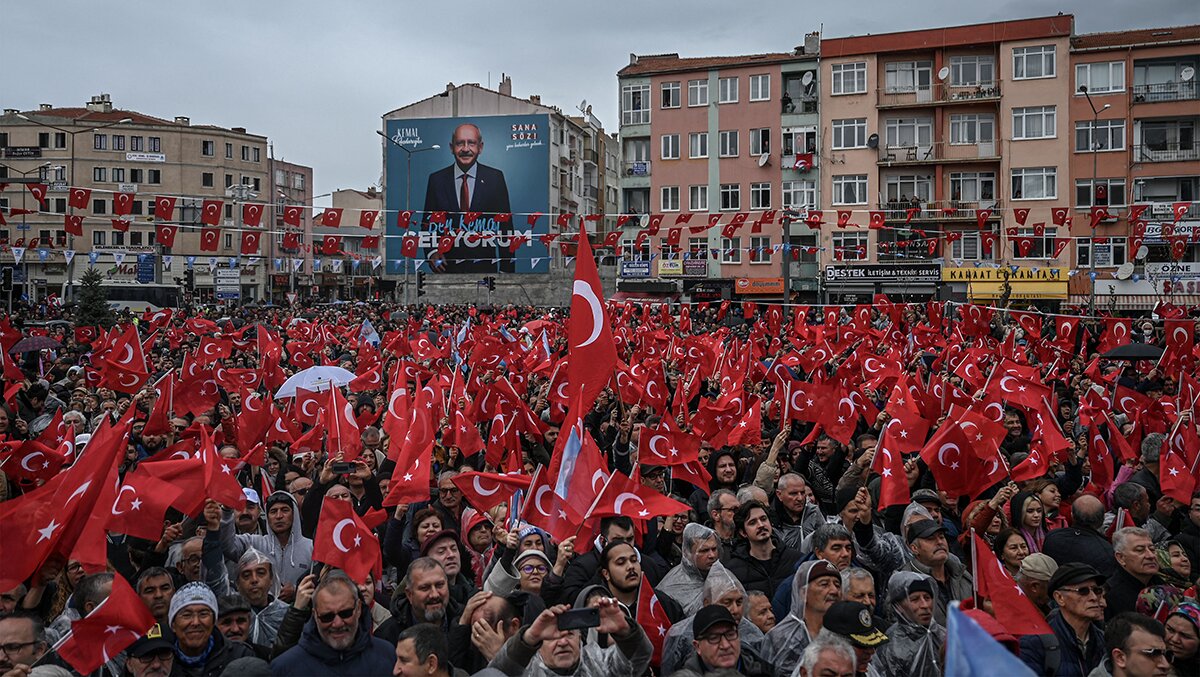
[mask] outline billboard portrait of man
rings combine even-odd
[[[427,252],[430,268],[436,272],[459,273],[484,272],[513,272],[513,262],[506,236],[511,233],[511,225],[494,222],[496,215],[511,212],[509,193],[504,174],[501,170],[483,164],[479,161],[484,149],[484,138],[479,126],[465,122],[454,129],[450,147],[454,160],[453,164],[429,174],[425,198],[424,213],[426,220],[434,212],[447,211],[446,229],[455,234],[455,244],[446,253],[439,253],[436,248]],[[464,212],[477,212],[482,214],[475,224],[463,225]],[[484,230],[481,225],[495,223],[495,230]],[[472,247],[465,241],[469,238],[478,238]],[[499,268],[492,260],[499,257]],[[474,258],[484,259],[476,264]]]

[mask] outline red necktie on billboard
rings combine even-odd
[[[464,173],[462,177],[462,182],[460,190],[460,209],[466,211],[470,206],[470,194],[468,185],[469,175]]]

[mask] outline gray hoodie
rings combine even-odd
[[[287,491],[279,490],[271,494],[264,502],[264,512],[269,511],[269,506],[278,501],[284,501],[293,508],[293,518],[290,536],[286,545],[282,545],[275,533],[261,534],[235,534],[232,511],[223,511],[220,530],[221,549],[227,559],[237,561],[249,546],[267,555],[272,561],[274,576],[272,593],[278,595],[280,588],[286,584],[296,585],[311,569],[313,554],[313,541],[302,534],[300,514],[294,498]]]

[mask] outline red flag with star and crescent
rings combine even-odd
[[[665,638],[672,625],[667,615],[660,604],[656,593],[649,582],[644,577],[639,588],[638,598],[637,621],[650,640],[653,646],[652,666],[656,667],[660,666]]]
[[[979,537],[977,533],[972,533],[977,561],[976,566],[976,579],[978,587],[978,596],[991,601],[995,616],[1010,633],[1017,636],[1048,634],[1053,632],[1046,622],[1044,617],[1020,587],[1006,571],[994,554],[990,546]]]
[[[380,543],[370,526],[354,512],[352,503],[347,500],[328,500],[322,505],[316,536],[313,541],[313,559],[333,567],[343,569],[350,578],[360,584],[365,583],[368,574],[372,574],[375,580],[379,580],[382,567]]]
[[[617,356],[605,305],[602,301],[603,291],[593,257],[586,229],[581,225],[572,292],[568,332],[570,360],[568,364],[571,389],[582,388],[584,402],[590,405],[609,382],[614,372]]]
[[[90,674],[117,656],[154,626],[156,621],[149,609],[123,576],[113,576],[111,592],[108,597],[83,618],[72,622],[70,636],[58,649],[59,656],[74,668],[78,674]]]

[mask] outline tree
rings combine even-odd
[[[77,323],[82,326],[98,326],[105,329],[112,327],[116,321],[115,315],[110,307],[106,290],[102,287],[103,275],[93,267],[88,267],[81,277],[77,299]]]

